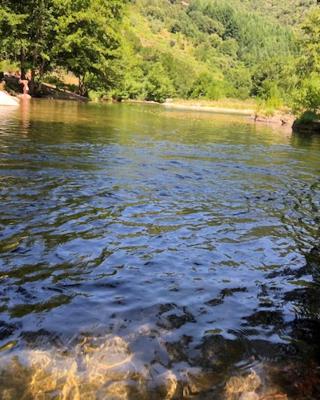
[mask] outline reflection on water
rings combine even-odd
[[[247,400],[319,399],[319,384],[319,280],[320,138],[293,135],[250,123],[241,117],[170,112],[157,106],[93,105],[47,101],[31,101],[0,120],[0,371],[0,392],[3,399],[181,399],[185,398]]]
[[[30,112],[31,102],[30,98],[28,98],[22,97],[20,101],[20,115],[22,127],[23,129],[20,131],[24,132],[22,131],[28,132],[28,130],[30,126]]]

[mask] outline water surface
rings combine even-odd
[[[73,368],[67,363],[84,355],[84,341],[92,347],[107,350],[117,342],[116,359],[124,360],[123,376],[112,374],[112,384],[123,382],[112,395],[100,390],[104,383],[95,381],[94,391],[80,397],[86,399],[162,399],[177,398],[217,399],[225,397],[224,388],[230,376],[244,376],[254,370],[262,377],[264,387],[286,394],[293,399],[319,399],[319,327],[319,265],[316,248],[319,243],[320,159],[320,137],[294,135],[280,128],[256,126],[242,117],[168,111],[159,106],[99,105],[44,101],[24,103],[19,110],[0,108],[0,328],[1,362],[5,364],[16,357],[23,366],[34,355],[62,354],[57,365],[66,365],[69,371]],[[0,375],[0,393],[8,398],[39,398],[28,392],[29,374],[17,381],[15,369],[6,368]],[[46,400],[60,395],[56,388],[43,388],[40,384],[37,390]],[[83,369],[90,375],[94,361]],[[76,395],[69,391],[66,398],[75,399]],[[131,367],[126,368],[128,353]]]

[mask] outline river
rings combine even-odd
[[[215,399],[239,399],[243,393],[225,391],[233,376],[241,380],[255,373],[261,382],[249,390],[262,399],[269,395],[292,399],[320,399],[320,274],[317,247],[320,243],[320,137],[293,134],[281,128],[255,125],[243,117],[168,110],[156,105],[103,105],[34,100],[25,103],[18,109],[0,107],[0,398],[5,399]]]

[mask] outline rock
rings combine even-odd
[[[125,364],[131,361],[132,356],[129,351],[128,345],[121,337],[115,336],[111,336],[104,338],[96,338],[90,339],[81,344],[81,353],[83,354],[88,368],[94,367],[96,368],[100,365],[104,370],[108,370]]]
[[[244,392],[246,393],[242,393],[242,395],[241,395],[239,400],[259,400],[259,395],[257,393],[253,392]]]
[[[174,396],[176,392],[178,384],[177,378],[172,371],[168,370],[161,374],[156,378],[156,382],[157,392],[162,394],[161,395],[161,399],[162,398],[166,400],[171,400]]]
[[[7,93],[3,91],[0,91],[0,106],[19,106],[19,101],[15,98]]]
[[[300,121],[298,120],[294,122],[293,127],[293,131],[297,133],[315,134],[320,134],[320,122],[319,120],[311,121]]]
[[[315,246],[314,246],[310,252],[310,256],[320,261],[320,244],[319,244]]]
[[[121,337],[108,335],[100,338],[86,338],[71,351],[67,352],[56,350],[22,350],[14,358],[1,362],[0,375],[0,398],[10,400],[26,398],[31,398],[35,400],[46,400],[50,398],[58,400],[95,400],[99,399],[122,400],[129,399],[129,392],[140,389],[140,382],[142,378],[131,361],[132,357],[127,344]],[[132,388],[133,382],[138,389]]]
[[[45,394],[53,396],[58,390],[60,393],[59,400],[71,398],[74,400],[80,400],[79,380],[77,374],[77,366],[75,361],[70,358],[52,354],[51,352],[34,350],[27,353],[28,362],[31,367],[32,377],[29,386],[30,393],[35,400],[41,400],[46,398]]]
[[[257,375],[255,371],[252,371],[248,376],[244,377],[234,377],[230,378],[226,385],[225,391],[226,393],[226,400],[254,400],[259,399],[255,392],[261,385],[261,378]]]
[[[307,266],[308,266],[310,270],[316,270],[320,265],[320,246],[319,244],[315,246],[314,246],[309,253],[309,254],[306,255]]]
[[[128,385],[126,381],[117,381],[115,382],[111,382],[102,392],[101,390],[100,396],[96,397],[94,397],[94,399],[98,398],[98,399],[119,400],[129,400],[130,398],[129,390],[128,389]]]

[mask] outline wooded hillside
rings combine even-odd
[[[287,2],[264,0],[233,0],[229,1],[201,0],[137,0],[131,2],[127,11],[124,24],[124,55],[126,62],[122,90],[116,90],[116,96],[133,98],[138,97],[150,100],[162,100],[167,97],[197,98],[202,97],[213,99],[228,97],[246,98],[252,96],[257,96],[267,99],[286,99],[295,86],[294,60],[298,50],[292,22],[301,18],[316,2],[312,0],[294,0]],[[282,23],[282,19],[287,19],[288,25]]]
[[[312,93],[313,104],[317,104],[320,57],[319,42],[320,10],[316,0],[171,0],[42,0],[27,0],[23,3],[10,0],[3,0],[0,12],[0,53],[2,59],[16,64],[22,73],[30,69],[33,81],[52,80],[52,74],[71,72],[78,78],[78,92],[93,97],[111,97],[119,99],[137,99],[162,101],[170,97],[189,99],[256,98],[266,103],[268,107],[278,107],[283,104],[295,106]]]

